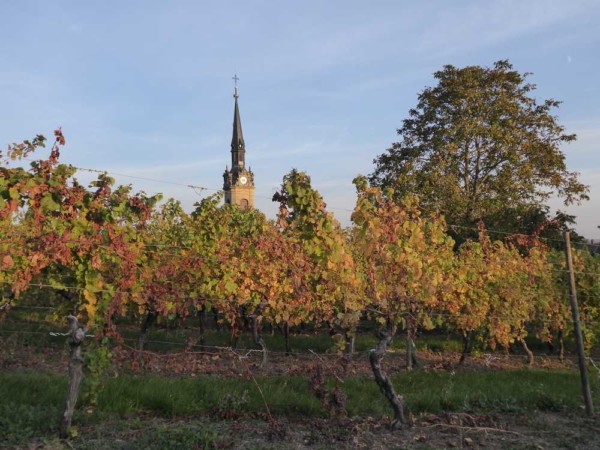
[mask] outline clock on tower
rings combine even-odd
[[[236,205],[245,209],[254,207],[254,176],[250,168],[246,169],[245,162],[245,148],[239,111],[238,102],[238,88],[237,83],[239,79],[237,75],[233,77],[235,84],[234,97],[235,101],[233,127],[233,134],[231,144],[231,169],[226,168],[224,174],[224,184],[223,188],[225,195],[225,203]]]

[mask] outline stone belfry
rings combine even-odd
[[[254,207],[254,176],[250,168],[247,169],[245,163],[245,148],[239,111],[238,102],[238,88],[237,83],[238,79],[237,75],[233,77],[235,84],[235,89],[234,94],[235,104],[233,124],[233,132],[231,144],[231,170],[227,166],[224,173],[224,184],[223,188],[225,195],[225,204],[233,204],[245,209]]]

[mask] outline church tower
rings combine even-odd
[[[254,176],[250,168],[246,169],[245,162],[245,148],[239,111],[237,84],[238,78],[236,74],[233,79],[235,80],[235,88],[234,95],[235,103],[233,125],[233,134],[231,144],[231,170],[227,166],[224,173],[224,184],[223,188],[225,195],[225,204],[236,204],[243,209],[254,208]]]

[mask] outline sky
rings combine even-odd
[[[200,198],[222,189],[224,165],[229,164],[234,100],[232,76],[239,75],[239,104],[246,148],[246,161],[255,174],[256,206],[272,218],[277,208],[270,198],[291,168],[306,171],[336,217],[346,226],[355,203],[354,176],[373,171],[373,159],[397,140],[396,131],[424,88],[435,84],[433,73],[447,64],[491,66],[497,60],[508,59],[519,72],[530,72],[529,81],[537,85],[536,100],[554,98],[564,102],[555,113],[567,132],[578,134],[578,141],[562,148],[569,169],[579,172],[582,181],[590,186],[590,200],[579,206],[566,207],[554,199],[550,205],[577,216],[576,230],[588,238],[600,238],[600,32],[600,1],[383,1],[370,2],[349,0],[261,1],[111,0],[85,1],[0,1],[0,102],[0,146],[42,134],[50,137],[54,128],[61,127],[68,143],[61,154],[62,161],[81,168],[107,171],[121,184],[132,184],[135,189],[179,199],[189,212]],[[81,182],[91,181],[98,174],[81,170],[76,175]]]

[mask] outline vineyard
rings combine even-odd
[[[563,241],[536,233],[524,235],[473,227],[462,242],[454,238],[457,226],[446,222],[442,213],[421,208],[418,197],[407,195],[398,201],[392,190],[383,191],[359,175],[354,181],[358,197],[350,228],[342,229],[304,172],[290,171],[273,199],[280,207],[274,222],[257,210],[221,205],[220,195],[204,197],[190,214],[175,200],[133,192],[102,173],[88,188],[77,182],[75,168],[60,162],[60,150],[66,140],[57,129],[47,159],[34,159],[47,140],[41,135],[0,152],[0,346],[0,389],[7,402],[0,409],[0,441],[15,447],[47,444],[51,449],[69,441],[83,448],[126,448],[130,440],[141,448],[238,448],[240,443],[222,435],[268,436],[253,447],[289,448],[283,444],[300,440],[303,446],[383,448],[401,445],[412,448],[491,445],[504,448],[520,441],[532,446],[543,443],[523,428],[532,424],[511,414],[523,413],[530,421],[554,420],[556,429],[578,430],[561,442],[591,448],[600,423],[584,402],[577,365],[576,336],[570,296],[576,293],[592,400],[600,401],[600,256],[585,242],[571,244],[575,285],[571,291]],[[122,443],[93,447],[91,434],[111,434]],[[320,441],[309,433],[316,428],[331,440]],[[116,426],[110,414],[124,418]]]

